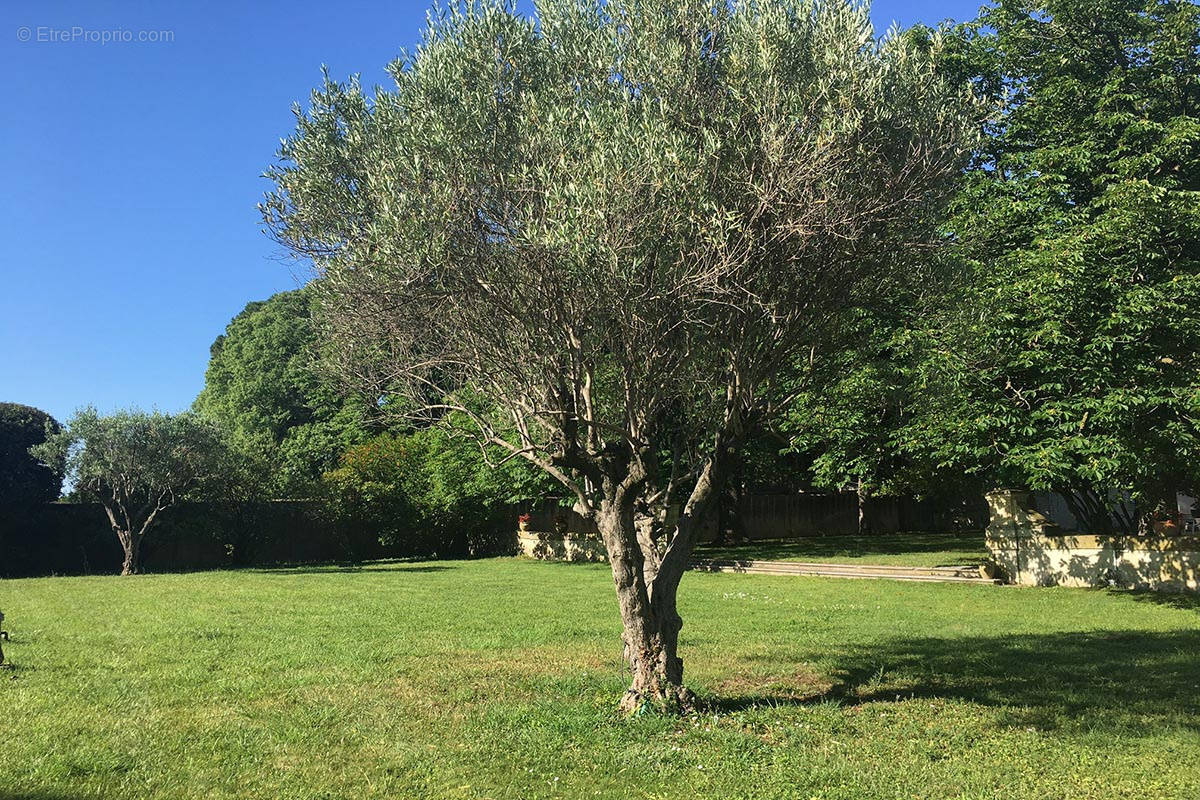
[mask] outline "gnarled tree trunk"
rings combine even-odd
[[[632,675],[631,684],[620,704],[621,711],[634,712],[646,706],[669,711],[687,710],[694,705],[695,697],[683,684],[684,662],[678,655],[679,633],[684,623],[676,608],[679,583],[688,566],[701,523],[720,487],[719,473],[714,459],[702,472],[669,536],[663,542],[653,539],[650,521],[635,518],[633,492],[622,486],[607,494],[612,500],[602,504],[596,515],[596,521],[608,552],[622,620],[624,652]]]
[[[132,575],[141,573],[140,554],[141,537],[139,534],[118,529],[117,534],[123,548],[124,556],[121,575]]]
[[[140,546],[145,535],[155,521],[159,513],[169,505],[169,498],[174,500],[170,489],[166,489],[144,504],[139,511],[131,515],[128,510],[128,505],[124,500],[114,496],[112,503],[103,503],[111,526],[122,546],[124,557],[121,576],[141,574]],[[140,528],[136,523],[141,520]]]
[[[638,541],[632,511],[630,509],[606,509],[598,515],[597,523],[607,547],[623,625],[624,652],[632,674],[631,684],[620,705],[623,711],[632,712],[647,704],[658,708],[675,709],[691,706],[693,697],[683,685],[683,662],[678,656],[678,634],[683,622],[675,609],[675,598],[681,571],[664,572],[658,564],[649,564]]]

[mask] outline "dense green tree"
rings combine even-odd
[[[321,473],[336,466],[339,456],[349,447],[364,441],[367,435],[361,417],[362,404],[349,399],[315,369],[315,337],[312,317],[313,297],[310,291],[303,289],[276,294],[266,301],[252,302],[230,322],[225,331],[213,344],[204,387],[195,402],[194,409],[216,420],[230,431],[234,445],[248,457],[259,462],[259,469],[271,478],[262,489],[277,496],[310,496],[319,489]]]
[[[318,266],[331,344],[346,372],[438,420],[451,409],[468,418],[481,438],[535,464],[566,487],[581,514],[597,522],[610,559],[633,680],[622,707],[688,703],[678,646],[677,588],[699,531],[755,418],[771,413],[769,385],[798,352],[827,337],[829,320],[908,272],[960,170],[975,111],[960,90],[937,78],[928,51],[899,36],[876,41],[866,8],[843,0],[690,1],[686,0],[544,0],[535,21],[517,14],[510,3],[487,0],[438,10],[417,52],[392,66],[395,89],[366,96],[358,84],[325,83],[283,147],[263,214],[278,239]],[[636,525],[637,512],[675,504],[683,509],[660,527]]]
[[[0,509],[9,514],[15,508],[23,508],[58,499],[62,486],[62,474],[42,463],[30,453],[30,448],[45,441],[48,434],[58,431],[62,426],[48,413],[26,405],[5,402],[0,404]]]
[[[925,488],[918,466],[897,447],[896,434],[912,416],[920,399],[913,396],[906,321],[916,301],[910,297],[886,310],[857,309],[845,316],[842,334],[850,346],[813,352],[797,363],[788,386],[792,390],[786,411],[777,425],[791,449],[811,457],[810,474],[815,487],[857,493],[859,500],[859,532],[867,531],[866,500],[872,496],[922,492]]]
[[[973,78],[980,92],[990,94],[1000,109],[954,208],[950,229],[957,240],[956,264],[967,277],[953,308],[937,316],[916,388],[925,402],[923,418],[905,432],[903,447],[927,453],[946,467],[983,473],[994,484],[1062,491],[1081,519],[1098,531],[1109,527],[1111,513],[1125,530],[1138,523],[1119,498],[1131,494],[1143,512],[1174,502],[1174,490],[1197,484],[1200,450],[1200,7],[1176,0],[1001,0],[959,32],[944,67]]]
[[[66,475],[80,495],[101,504],[124,552],[122,575],[136,574],[141,571],[140,556],[142,542],[164,510],[191,494],[229,480],[226,442],[219,428],[209,420],[190,412],[176,415],[128,410],[102,416],[91,406],[75,413],[66,426],[30,450],[41,462]]]

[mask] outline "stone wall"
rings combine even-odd
[[[606,552],[602,541],[595,535],[561,535],[547,532],[521,531],[518,535],[520,551],[525,556],[547,560],[599,562],[607,561]]]
[[[1012,583],[1041,586],[1114,586],[1124,588],[1172,591],[1200,591],[1200,536],[1145,537],[1112,535],[1104,536],[1064,531],[1036,510],[1031,493],[1017,490],[997,490],[987,495],[992,517],[985,534],[987,545],[1000,576]]]

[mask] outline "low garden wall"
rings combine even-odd
[[[596,562],[602,562],[607,560],[606,552],[602,541],[596,535],[566,535],[549,532],[522,531],[517,534],[521,554],[529,557],[547,560]]]
[[[999,575],[1011,583],[1040,586],[1108,586],[1165,591],[1200,591],[1200,536],[1149,537],[1112,535],[1105,536],[1063,531],[1034,509],[1030,492],[1000,489],[987,495],[992,517],[985,534],[987,546]]]

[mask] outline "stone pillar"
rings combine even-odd
[[[1057,532],[1057,526],[1035,509],[1031,492],[1024,489],[995,489],[985,494],[990,510],[990,520],[985,532],[986,544],[1000,576],[1011,583],[1039,584],[1043,580],[1030,565],[1030,549],[1036,550],[1039,538]]]

